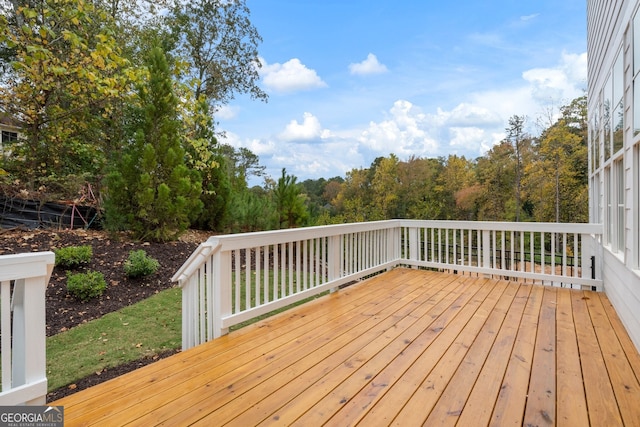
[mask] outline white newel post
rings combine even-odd
[[[46,338],[45,303],[46,279],[41,277],[17,280],[15,284],[13,299],[14,326],[13,359],[12,367],[13,387],[36,383],[46,379]],[[27,404],[45,404],[45,395]]]
[[[228,328],[223,327],[223,318],[231,314],[231,251],[217,251],[213,258],[213,318],[214,338],[217,338],[228,333]],[[235,261],[239,264],[240,260]]]
[[[482,245],[481,243],[482,250],[482,267],[488,269],[492,268],[491,263],[491,230],[482,230]]]
[[[409,238],[409,260],[416,261],[419,259],[419,229],[416,227],[411,227],[408,232]]]
[[[327,258],[328,266],[328,281],[338,280],[341,276],[341,245],[342,235],[335,235],[329,237],[328,244],[328,254]],[[331,288],[329,292],[335,292],[340,288]]]
[[[387,248],[386,255],[387,259],[385,261],[387,262],[392,260],[397,262],[401,257],[401,227],[394,227],[386,230]],[[388,267],[387,270],[389,270],[393,267]]]
[[[4,406],[24,404],[31,405],[42,405],[46,403],[47,384],[46,371],[46,322],[45,299],[46,287],[55,264],[55,255],[51,252],[44,252],[2,256],[0,260],[0,281],[2,285],[2,350],[3,380],[0,404]],[[13,291],[9,301],[9,284],[13,280]]]

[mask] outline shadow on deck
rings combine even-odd
[[[50,404],[65,406],[65,425],[190,425],[330,425],[420,425],[433,422],[454,425],[638,425],[640,421],[640,357],[604,293],[555,288],[467,276],[398,268],[248,327]]]

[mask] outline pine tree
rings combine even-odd
[[[202,193],[200,175],[185,166],[185,153],[181,142],[182,126],[178,118],[177,107],[178,103],[173,91],[173,80],[164,52],[158,47],[151,49],[148,60],[148,79],[137,89],[140,103],[139,122],[134,140],[123,155],[116,169],[108,178],[107,225],[110,229],[129,228],[136,238],[157,241],[175,240],[198,215],[203,207],[199,197]]]

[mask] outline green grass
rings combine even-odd
[[[47,374],[49,391],[65,386],[106,368],[113,367],[170,349],[181,348],[181,289],[173,288],[159,293],[145,300],[51,337],[47,338]]]
[[[181,289],[173,288],[159,293],[145,300],[51,337],[47,338],[47,374],[49,391],[68,385],[104,369],[157,354],[163,351],[181,348]],[[326,294],[327,291],[320,294],[263,315],[234,326],[230,330],[236,330],[245,326]],[[269,272],[269,293],[271,297],[274,275]],[[241,288],[241,298],[246,297],[244,284]],[[250,297],[254,305],[255,294]],[[280,298],[283,294],[278,290],[277,294]]]

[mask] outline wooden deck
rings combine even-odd
[[[65,425],[236,425],[365,426],[388,425],[408,426],[441,424],[467,426],[496,425],[552,425],[597,426],[640,425],[640,357],[604,294],[528,285],[519,283],[407,269],[396,269],[297,308],[50,404],[65,406]]]

